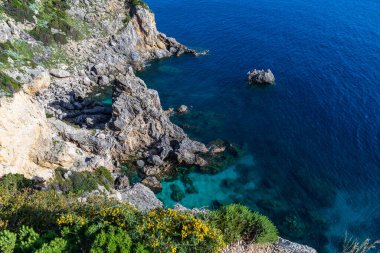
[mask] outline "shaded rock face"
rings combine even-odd
[[[271,70],[270,69],[264,70],[259,70],[255,69],[247,73],[249,82],[251,83],[262,84],[274,84],[275,82],[275,78]]]

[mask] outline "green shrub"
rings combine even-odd
[[[270,220],[266,217],[257,213],[252,212],[250,209],[244,206],[236,204],[224,206],[218,210],[211,213],[209,217],[210,222],[222,230],[226,243],[231,243],[243,240],[247,242],[251,242],[264,243],[277,241],[278,237],[278,233],[276,228]]]
[[[79,172],[75,171],[71,171],[67,179],[63,176],[70,171],[64,169],[55,169],[55,180],[49,185],[54,189],[62,191],[67,194],[68,193],[81,194],[85,192],[90,192],[98,189],[98,185],[103,186],[109,191],[113,186],[114,181],[112,176],[110,172],[104,167],[100,167],[93,172],[87,171]]]
[[[22,251],[27,251],[31,252],[39,242],[40,238],[39,234],[35,232],[33,228],[22,226],[20,229],[18,236],[18,249],[20,249]]]
[[[14,93],[20,90],[21,86],[22,85],[11,77],[5,74],[0,71],[0,92],[1,90],[3,91],[7,94],[6,95],[10,96]]]
[[[27,21],[34,22],[34,16],[36,16],[38,25],[32,30],[29,33],[36,39],[47,45],[58,44],[63,44],[67,43],[67,38],[71,38],[75,40],[83,39],[82,33],[75,27],[85,30],[84,27],[83,22],[73,22],[72,19],[66,12],[70,7],[67,0],[46,0],[42,1],[30,0],[6,0],[4,4],[4,11],[18,21],[23,22]],[[52,28],[59,30],[61,33],[52,34]]]
[[[225,245],[221,231],[215,227],[212,226],[202,219],[195,217],[191,212],[182,212],[170,209],[159,209],[148,212],[143,218],[137,229],[141,238],[140,241],[145,243],[145,246],[152,252],[219,252]]]
[[[87,238],[91,238],[90,249],[90,253],[104,253],[102,252],[111,253],[129,253],[132,245],[132,241],[127,232],[119,227],[109,225],[103,226],[97,224],[89,227],[86,232]]]
[[[67,249],[68,244],[67,240],[58,237],[48,243],[44,243],[41,248],[33,252],[38,253],[58,253],[69,252],[65,250]]]
[[[19,174],[7,174],[0,178],[0,189],[6,189],[13,192],[26,188],[32,187],[33,183],[32,180],[28,179],[26,179],[23,175]]]
[[[17,237],[16,234],[13,233],[7,230],[3,230],[1,231],[0,232],[0,252],[7,253],[13,253],[16,245],[16,241]]]

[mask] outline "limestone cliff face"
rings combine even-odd
[[[50,172],[47,168],[42,168],[39,163],[39,156],[50,149],[52,142],[52,132],[46,120],[43,108],[37,103],[33,101],[30,96],[23,92],[19,92],[12,98],[1,98],[0,103],[0,176],[9,173],[17,173],[24,174],[30,177],[36,175],[48,177]]]

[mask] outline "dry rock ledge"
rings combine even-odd
[[[70,61],[50,69],[39,66],[24,66],[20,69],[1,70],[23,83],[23,88],[11,97],[0,96],[0,176],[9,173],[18,173],[30,178],[37,177],[47,179],[52,177],[56,168],[60,167],[70,170],[91,170],[103,166],[117,173],[121,163],[132,160],[137,161],[146,178],[145,182],[153,187],[160,187],[157,178],[166,173],[176,164],[187,164],[203,166],[208,163],[201,156],[209,151],[204,144],[189,139],[182,129],[172,123],[162,108],[157,91],[147,88],[146,84],[133,72],[143,68],[146,61],[167,57],[197,53],[157,30],[153,13],[145,6],[134,6],[123,0],[110,0],[106,3],[102,0],[85,1],[79,0],[72,0],[68,12],[72,17],[87,24],[91,35],[80,41],[70,41],[61,48]],[[117,199],[131,203],[142,210],[163,206],[150,189],[141,184],[137,184],[130,189],[126,180],[121,180],[118,187],[125,189],[112,193]],[[30,44],[38,44],[27,32],[37,24],[19,24],[9,16],[8,19],[0,19],[0,43],[20,39]],[[100,89],[110,85],[113,86],[112,107],[108,107],[90,98],[89,93],[96,89]],[[300,251],[277,251],[274,247],[272,252],[302,252]]]

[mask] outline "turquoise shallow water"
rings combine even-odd
[[[199,193],[186,194],[181,203],[189,207],[212,206],[219,203],[240,202],[271,217],[278,227],[282,236],[315,247],[321,252],[334,252],[342,236],[347,232],[355,237],[380,239],[380,14],[380,2],[376,0],[359,1],[353,0],[338,0],[334,1],[318,0],[306,1],[250,0],[201,0],[196,2],[188,0],[147,0],[155,14],[159,30],[194,48],[210,50],[210,55],[202,57],[185,56],[153,62],[140,76],[152,88],[158,90],[164,108],[176,107],[184,103],[190,107],[190,113],[172,118],[193,138],[206,142],[220,138],[246,148],[244,154],[218,174],[210,175],[192,173],[190,177]],[[276,77],[276,85],[269,87],[252,87],[246,84],[246,72],[252,68],[271,68]],[[163,192],[158,195],[168,207],[175,203],[170,197],[172,183],[184,188],[180,179],[172,182],[165,182]]]

